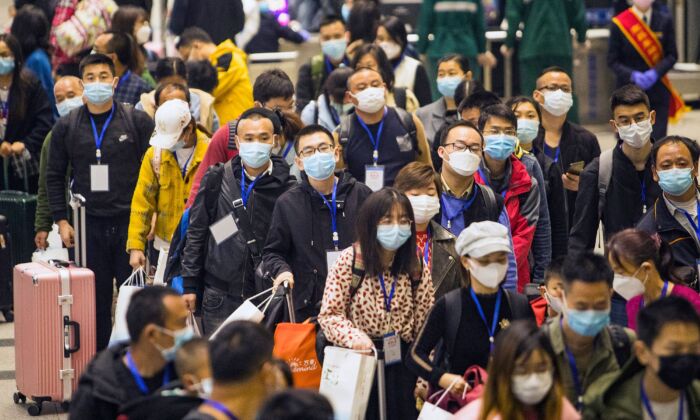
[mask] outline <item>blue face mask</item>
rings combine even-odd
[[[157,327],[160,331],[174,338],[174,343],[172,347],[163,349],[156,345],[165,361],[169,363],[174,361],[178,350],[186,343],[194,337],[194,330],[188,326],[180,330],[172,331],[162,327]]]
[[[268,3],[266,2],[260,2],[259,5],[259,9],[261,13],[266,13],[270,11],[270,8]]]
[[[576,333],[582,336],[592,337],[597,335],[603,328],[609,324],[610,320],[610,310],[576,310],[568,308],[565,309],[568,326]]]
[[[521,143],[529,144],[536,138],[539,130],[539,123],[537,120],[523,119],[518,119],[517,136]]]
[[[81,97],[75,97],[66,99],[61,102],[56,104],[57,110],[60,116],[62,117],[68,114],[72,110],[80,107],[83,105],[83,101]]]
[[[339,39],[335,39],[321,42],[322,53],[332,60],[337,61],[344,57],[347,45],[347,41],[343,38]]]
[[[672,169],[660,171],[657,172],[659,179],[658,183],[662,190],[670,195],[677,196],[681,195],[687,191],[691,187],[693,183],[692,168],[672,168]]]
[[[272,145],[258,142],[239,142],[239,154],[244,164],[252,168],[259,168],[266,164],[270,159],[272,149]]]
[[[514,152],[515,146],[517,141],[515,137],[503,134],[499,134],[497,135],[490,135],[485,137],[485,146],[484,151],[492,158],[496,160],[505,160]]]
[[[437,85],[438,89],[442,96],[447,97],[454,98],[456,90],[459,84],[462,82],[463,78],[458,76],[448,76],[450,77],[437,78]]]
[[[393,224],[391,225],[378,225],[377,230],[377,239],[383,248],[390,251],[395,251],[401,247],[411,236],[411,226],[408,224]]]
[[[327,179],[334,173],[336,163],[334,153],[326,153],[316,152],[311,156],[303,158],[304,171],[309,178],[319,181]]]
[[[15,64],[14,57],[0,57],[0,75],[6,75],[10,73],[14,70],[15,66]]]
[[[350,7],[346,4],[344,3],[341,8],[341,14],[343,21],[347,23],[349,18],[350,12]]]
[[[84,84],[84,96],[88,102],[97,105],[101,105],[106,103],[112,99],[113,95],[113,85],[110,83],[95,82]]]

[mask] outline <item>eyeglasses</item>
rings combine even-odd
[[[549,86],[544,86],[538,89],[538,90],[542,91],[545,90],[552,91],[561,90],[566,93],[571,93],[572,91],[572,87],[567,85],[547,85]]]
[[[324,143],[315,148],[313,147],[307,147],[303,149],[299,152],[299,156],[303,158],[309,157],[313,155],[317,152],[324,153],[332,153],[335,148],[332,144]]]
[[[486,131],[482,133],[486,136],[493,135],[497,135],[504,134],[510,136],[516,136],[517,134],[516,130],[514,129],[501,129],[503,130],[495,129],[491,129]]]
[[[619,128],[625,127],[629,127],[632,123],[633,122],[637,124],[650,120],[648,116],[637,116],[639,117],[631,118],[622,118],[617,121],[615,121],[616,126]]]
[[[462,152],[468,149],[469,150],[473,153],[477,154],[482,151],[482,146],[480,145],[467,145],[464,143],[459,141],[454,143],[446,144],[443,147],[447,148],[451,146],[455,152]]]

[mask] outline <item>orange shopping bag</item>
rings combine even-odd
[[[285,360],[290,366],[294,380],[294,384],[296,388],[305,388],[318,390],[321,380],[322,367],[317,357],[316,350],[316,326],[308,320],[301,324],[287,323],[279,323],[276,328],[274,336],[274,348],[273,353],[275,357]]]

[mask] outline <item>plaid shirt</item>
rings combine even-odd
[[[140,100],[141,93],[146,93],[152,90],[148,84],[139,76],[128,70],[120,79],[114,95],[115,100],[120,103],[127,103],[135,106]]]
[[[59,65],[74,62],[75,58],[67,55],[58,45],[56,38],[55,30],[58,26],[67,21],[74,15],[79,0],[59,0],[56,6],[53,20],[51,26],[50,44],[54,47],[54,51],[52,55],[52,67],[55,68]]]

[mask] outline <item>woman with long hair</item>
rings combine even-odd
[[[417,256],[415,224],[411,203],[406,196],[392,188],[384,188],[369,196],[360,209],[357,219],[357,241],[353,246],[344,250],[329,271],[326,281],[321,310],[318,319],[327,339],[336,345],[360,351],[370,351],[374,348],[383,349],[386,356],[386,413],[388,419],[415,419],[417,415],[413,394],[416,378],[404,365],[409,348],[422,325],[433,302],[433,288],[430,272]],[[367,419],[379,418],[376,383],[372,392],[366,414]]]
[[[627,300],[626,309],[629,328],[636,330],[636,318],[639,311],[647,304],[658,299],[672,295],[681,297],[689,301],[700,314],[700,295],[693,289],[680,283],[674,271],[672,251],[669,245],[662,241],[659,237],[637,229],[626,229],[614,235],[608,243],[608,259],[615,273],[613,287],[617,293]]]
[[[149,85],[155,86],[155,81],[149,70],[148,65],[151,62],[154,66],[159,57],[153,52],[143,47],[150,39],[152,32],[149,22],[149,16],[147,11],[140,7],[127,5],[119,7],[112,17],[111,30],[125,33],[131,35],[136,42],[136,56],[135,73],[141,76]]]
[[[489,363],[488,374],[484,392],[480,398],[472,402],[454,416],[457,420],[576,420],[582,418],[565,396],[559,373],[556,365],[554,352],[545,334],[539,330],[534,322],[524,321],[515,321],[498,336],[492,358]]]

